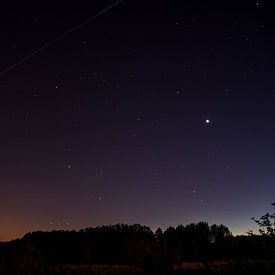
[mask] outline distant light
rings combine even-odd
[[[208,120],[207,118],[205,121],[206,124],[209,124],[210,122],[209,118]]]

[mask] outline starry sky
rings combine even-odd
[[[25,3],[21,6],[7,6],[0,9],[1,58],[0,67],[1,72],[44,46],[46,48],[0,75],[0,240],[10,240],[32,230],[76,229],[91,226],[119,223],[142,223],[154,229],[201,221],[226,225],[237,235],[256,228],[251,218],[260,216],[271,208],[275,191],[275,77],[275,29],[274,6],[269,1],[215,1],[205,0],[183,1],[177,0],[163,1],[123,0],[103,14],[99,13],[115,2],[103,0],[75,4]],[[66,36],[62,35],[94,15],[98,16]]]

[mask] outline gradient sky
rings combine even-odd
[[[275,197],[275,27],[274,7],[267,1],[198,1],[157,1],[125,0],[112,9],[0,77],[0,240],[9,240],[34,230],[73,229],[113,223],[140,223],[155,228],[201,221],[227,225],[236,235],[256,228],[251,218],[260,216],[270,209]],[[0,8],[1,57],[0,67],[1,71],[112,4],[112,1],[92,1],[93,4],[58,5],[25,3],[21,6]]]

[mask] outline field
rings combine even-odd
[[[160,270],[159,271],[143,272],[141,268],[137,267],[126,266],[112,265],[65,265],[52,267],[49,271],[49,274],[58,275],[103,275],[112,274],[117,275],[121,274],[124,275],[128,274],[131,275],[137,274],[141,275],[146,274],[176,274],[180,275],[182,274],[193,275],[224,274],[228,275],[249,274],[257,274],[261,275],[264,274],[268,275],[274,274],[275,268],[275,261],[267,260],[248,260],[236,261],[224,261],[202,262],[186,262],[179,265],[174,265],[172,270],[168,271]]]
[[[241,274],[275,274],[275,260],[271,261],[272,260],[242,260],[240,261],[234,260],[230,261],[222,261],[204,262],[206,263],[200,262],[189,262],[174,266],[174,270],[176,274],[186,274],[190,275],[203,274],[226,274],[230,275]]]
[[[141,269],[137,267],[126,266],[112,265],[64,265],[62,266],[56,266],[51,268],[50,270],[50,274],[75,275],[102,275],[111,274],[116,275],[123,274],[121,275],[132,274],[142,274]]]

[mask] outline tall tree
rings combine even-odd
[[[258,219],[252,218],[258,225],[259,227],[259,231],[261,235],[273,236],[274,238],[275,234],[275,212],[271,214],[267,212],[267,213]],[[273,201],[272,206],[275,207],[275,202],[274,203]]]

